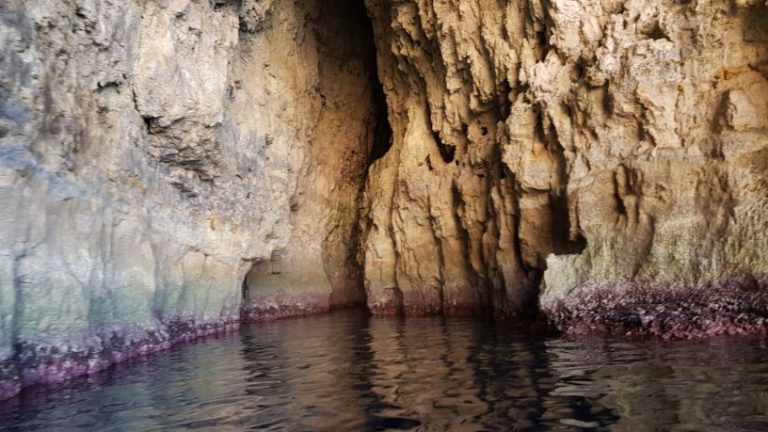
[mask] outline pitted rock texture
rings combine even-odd
[[[655,291],[647,298],[664,298],[665,290],[684,285],[690,294],[719,287],[716,297],[743,299],[749,290],[731,275],[747,275],[746,280],[764,281],[768,271],[768,9],[763,1],[552,0],[548,1],[368,0],[377,42],[380,78],[386,91],[393,134],[392,149],[370,167],[364,198],[364,244],[361,252],[371,311],[456,314],[491,310],[495,316],[525,316],[540,308],[563,329],[577,325],[581,317],[615,312],[617,305],[597,302],[586,316],[577,298],[620,298],[597,293]],[[761,301],[741,305],[756,324],[768,311]]]
[[[249,277],[247,293],[263,303],[274,304],[287,297],[292,300],[280,313],[327,310],[331,305],[361,301],[362,278],[346,262],[355,258],[358,196],[371,145],[373,53],[358,46],[372,41],[336,26],[317,27],[325,11],[365,9],[353,1],[307,2],[162,0],[117,2],[105,0],[31,1],[11,0],[0,3],[0,327],[0,397],[15,393],[21,384],[57,380],[98,369],[127,357],[165,347],[172,342],[237,326],[241,311],[245,276],[253,267],[284,254],[308,261],[268,288]]]

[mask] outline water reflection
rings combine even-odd
[[[371,430],[477,431],[482,430],[622,430],[768,430],[768,349],[763,339],[736,339],[689,342],[631,341],[603,339],[572,341],[561,339],[536,340],[517,335],[488,323],[418,319],[370,319],[362,313],[344,312],[324,316],[254,325],[236,334],[177,348],[88,379],[56,387],[27,390],[15,400],[0,404],[0,424],[3,430],[25,431],[254,430],[324,431]]]

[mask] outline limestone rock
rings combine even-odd
[[[372,165],[365,191],[364,264],[369,306],[373,311],[452,314],[470,310],[491,311],[498,316],[534,315],[539,307],[566,331],[588,309],[589,320],[617,310],[614,303],[642,292],[662,299],[665,292],[717,292],[711,298],[743,298],[744,289],[765,291],[768,271],[768,127],[768,10],[763,2],[566,0],[501,2],[442,0],[367,0],[377,39],[380,78],[386,91],[394,137],[391,151]],[[768,305],[755,298],[754,305],[743,301],[742,308],[759,308],[749,325],[768,313]],[[614,300],[584,306],[594,291]],[[744,288],[743,280],[755,280],[756,287]]]
[[[130,356],[166,347],[172,342],[231,328],[239,323],[242,303],[272,304],[296,291],[286,311],[327,310],[332,304],[359,301],[363,281],[345,265],[355,257],[356,202],[370,149],[369,128],[373,121],[371,49],[358,47],[373,40],[329,26],[317,27],[327,13],[365,11],[350,1],[318,2],[225,1],[161,0],[126,2],[87,0],[59,2],[9,0],[0,4],[0,259],[0,397],[14,393],[21,384],[62,379],[98,369]],[[300,262],[268,292],[265,281],[245,276],[257,264],[288,251]],[[243,299],[243,285],[252,297]]]

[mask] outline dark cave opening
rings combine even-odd
[[[326,63],[340,60],[345,61],[363,61],[366,74],[360,76],[357,85],[367,87],[367,91],[370,95],[369,105],[356,107],[358,113],[362,116],[369,112],[372,114],[368,127],[371,135],[370,147],[365,149],[368,155],[365,168],[388,153],[392,145],[392,130],[389,122],[386,96],[378,75],[377,52],[372,22],[364,0],[326,0],[318,2],[315,26],[319,44],[320,61]],[[324,102],[342,104],[347,101],[325,100],[330,95],[322,94]]]
[[[359,256],[364,231],[360,223],[363,194],[371,165],[389,152],[393,143],[393,133],[389,122],[387,101],[382,84],[379,80],[377,50],[372,22],[365,2],[361,0],[330,0],[321,2],[318,26],[319,39],[328,38],[326,46],[350,50],[345,53],[337,52],[333,54],[360,60],[364,63],[365,74],[357,78],[357,85],[366,89],[369,99],[365,106],[354,107],[356,113],[367,117],[367,142],[361,143],[365,153],[364,165],[358,180],[354,219],[346,248],[345,268],[342,272],[346,277],[334,279],[329,271],[329,277],[333,286],[330,302],[331,309],[350,307],[365,307],[367,300],[367,293],[364,280],[364,268]],[[334,248],[330,245],[323,245],[324,249]],[[347,101],[338,101],[341,105]]]
[[[378,79],[378,76],[374,69],[370,80],[373,92],[374,106],[373,105],[374,113],[374,135],[371,150],[369,156],[369,165],[379,159],[386,155],[392,146],[393,133],[388,118],[388,112],[386,98],[381,84]]]
[[[366,61],[369,74],[367,78],[372,96],[373,123],[371,127],[373,138],[368,157],[368,166],[388,153],[393,143],[393,132],[389,121],[387,100],[378,72],[378,64],[377,51],[372,23],[364,1],[360,0],[341,0],[342,3],[349,3],[347,10],[351,13],[350,19],[360,23],[359,37],[363,39],[366,51]]]
[[[319,225],[318,229],[324,233],[321,245],[321,267],[313,270],[296,269],[296,265],[307,262],[303,252],[289,245],[286,251],[286,261],[292,264],[284,275],[275,275],[271,272],[263,272],[269,263],[256,264],[247,273],[242,284],[242,313],[244,317],[254,315],[249,310],[261,308],[257,303],[269,292],[275,291],[287,280],[294,280],[292,274],[305,272],[324,273],[331,288],[328,306],[333,309],[366,305],[367,299],[363,265],[358,254],[366,230],[361,225],[361,203],[370,165],[386,155],[391,148],[393,135],[388,116],[387,100],[378,75],[377,52],[372,22],[364,0],[325,0],[305,3],[309,28],[316,40],[319,81],[315,90],[323,103],[318,128],[320,136],[313,145],[319,150],[313,157],[317,167],[332,166],[338,160],[345,160],[340,172],[319,169],[323,179],[343,195],[352,188],[357,197],[354,201],[341,194],[338,200],[330,195],[324,198],[327,207],[315,211],[337,214],[325,225]],[[351,124],[363,123],[365,132],[356,144],[349,139],[360,131]],[[310,195],[324,195],[324,191],[307,186],[301,193],[305,198]],[[306,286],[307,291],[317,293],[317,287],[326,283],[316,278]],[[296,219],[310,205],[305,202],[291,213]],[[353,131],[345,136],[337,131]]]
[[[367,300],[367,292],[364,280],[364,266],[360,259],[360,250],[366,230],[361,224],[361,211],[365,187],[368,179],[370,167],[389,152],[393,144],[393,132],[390,124],[387,100],[378,72],[378,54],[371,17],[364,1],[360,0],[331,0],[322,2],[318,25],[318,33],[337,40],[354,40],[353,44],[345,43],[341,47],[349,47],[353,52],[340,55],[350,55],[364,62],[366,74],[359,78],[359,86],[367,89],[369,100],[367,106],[355,107],[357,112],[370,114],[367,124],[368,132],[368,140],[365,144],[366,158],[363,170],[359,179],[354,220],[351,229],[344,273],[347,275],[343,282],[337,282],[331,295],[331,310],[347,307],[365,307]]]

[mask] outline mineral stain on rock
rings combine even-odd
[[[183,340],[232,329],[242,321],[271,319],[363,304],[372,314],[471,316],[521,322],[545,320],[566,333],[604,332],[677,338],[766,332],[768,259],[768,6],[762,1],[531,0],[498,2],[448,0],[214,1],[175,0],[119,3],[87,0],[56,2],[8,0],[0,8],[0,398],[14,395],[22,385],[68,378]]]

